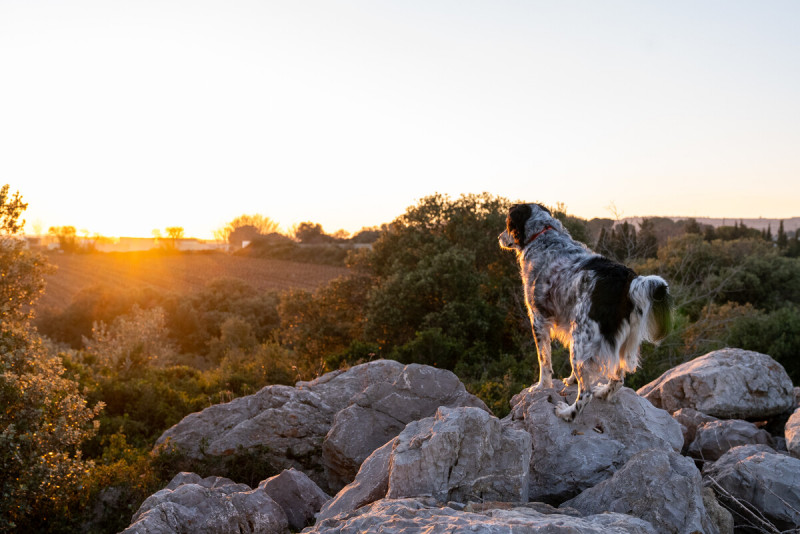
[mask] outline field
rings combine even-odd
[[[133,287],[149,287],[165,292],[188,293],[200,288],[215,278],[240,278],[259,290],[271,290],[280,291],[294,288],[312,290],[348,272],[346,268],[287,261],[237,256],[221,253],[193,253],[171,254],[134,253],[60,254],[52,253],[45,257],[57,268],[56,272],[47,276],[47,286],[44,294],[39,300],[36,307],[62,309],[70,303],[76,293],[85,288],[98,285]]]

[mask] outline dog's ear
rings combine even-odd
[[[508,231],[514,239],[517,245],[521,247],[524,245],[526,238],[526,224],[532,214],[532,210],[530,206],[526,204],[513,205],[509,212],[507,219],[507,229]]]
[[[517,248],[521,249],[524,245],[526,238],[526,224],[531,215],[532,211],[531,207],[526,204],[518,204],[511,207],[508,214],[506,222],[506,231],[500,236],[501,244],[506,248]]]

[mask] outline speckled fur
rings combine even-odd
[[[626,267],[604,259],[573,239],[560,222],[545,208],[538,204],[517,204],[510,209],[506,229],[499,236],[500,246],[516,252],[520,266],[526,304],[531,322],[539,359],[540,379],[532,388],[552,388],[551,339],[556,338],[569,348],[572,373],[566,380],[567,384],[578,382],[578,396],[572,406],[562,402],[556,408],[557,415],[566,421],[572,421],[593,397],[609,400],[622,385],[625,375],[637,370],[641,340],[656,342],[664,336],[668,326],[667,314],[652,313],[655,306],[663,310],[670,304],[667,283],[658,276],[637,276]],[[617,298],[601,300],[597,295],[604,291],[601,296]],[[601,332],[601,322],[611,331]],[[597,383],[604,378],[609,380],[603,384]]]

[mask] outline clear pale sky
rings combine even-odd
[[[800,1],[539,1],[135,0],[0,0],[0,184],[8,183],[28,201],[28,232],[63,224],[105,235],[151,236],[152,230],[181,225],[189,236],[206,238],[240,213],[261,213],[286,226],[311,219],[330,232],[389,222],[417,200],[435,192],[452,194],[487,191],[507,198],[565,204],[570,212],[586,218],[612,216],[611,204],[624,216],[663,215],[783,218],[800,215]]]

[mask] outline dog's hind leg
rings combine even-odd
[[[549,328],[542,319],[537,316],[533,322],[533,335],[536,346],[539,365],[539,382],[530,388],[535,390],[544,389],[553,387],[552,379],[553,375],[551,356],[551,338]]]
[[[572,422],[583,409],[591,400],[593,396],[592,390],[588,387],[585,370],[582,362],[576,362],[571,358],[575,375],[578,385],[578,394],[574,403],[571,406],[564,402],[559,402],[555,409],[556,415],[567,422]]]

